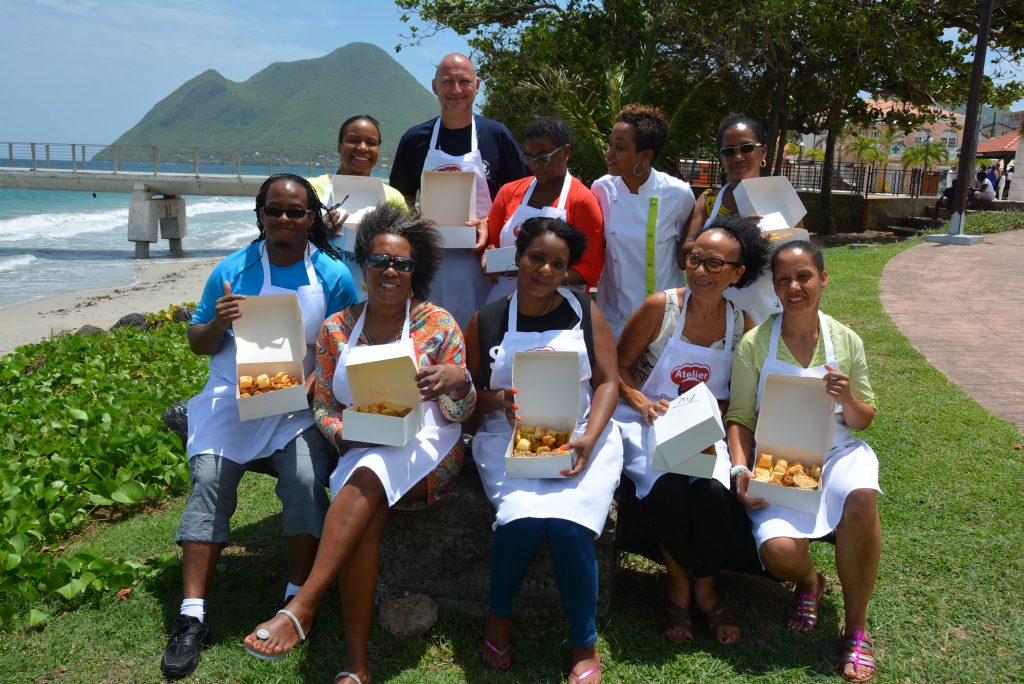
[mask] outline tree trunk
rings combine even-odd
[[[774,164],[771,174],[777,176],[782,175],[782,169],[784,161],[784,155],[786,147],[786,139],[788,130],[785,124],[783,124],[779,131],[778,140],[779,141]]]
[[[832,125],[827,129],[825,156],[823,163],[820,198],[820,203],[822,214],[821,234],[831,235],[836,233],[832,196],[833,167],[836,144],[836,134]]]
[[[771,115],[766,133],[766,141],[767,147],[765,159],[770,160],[776,159],[776,144],[778,141],[778,147],[784,149],[785,142],[779,139],[779,132],[785,125],[788,118],[788,109],[787,105],[790,76],[787,71],[776,83],[771,108]],[[772,175],[775,166],[762,169],[762,175]]]

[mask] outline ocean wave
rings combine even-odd
[[[66,238],[81,234],[107,232],[115,230],[126,230],[128,219],[128,207],[122,209],[94,212],[77,212],[43,213],[0,220],[0,241],[10,241],[41,238]]]
[[[251,211],[255,206],[255,200],[252,198],[240,197],[210,197],[194,202],[186,202],[186,212],[188,217],[210,214],[241,211]]]
[[[16,256],[0,258],[0,272],[9,271],[29,265],[38,260],[34,255],[16,255]]]

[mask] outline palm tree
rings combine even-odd
[[[805,150],[803,154],[804,158],[815,161],[824,161],[825,157],[825,151],[816,147],[812,147],[806,150]]]
[[[885,155],[879,148],[877,141],[873,139],[855,135],[849,139],[845,146],[845,151],[853,155],[858,164],[870,163],[876,163],[882,160]]]
[[[901,157],[901,161],[905,169],[923,168],[926,173],[936,162],[949,163],[949,152],[945,145],[936,141],[923,142],[906,149]]]

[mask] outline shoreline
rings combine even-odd
[[[198,302],[207,279],[213,268],[223,257],[191,261],[159,263],[144,267],[134,283],[123,286],[54,295],[0,309],[0,356],[10,353],[20,346],[44,340],[63,331],[75,331],[87,323],[107,330],[123,316],[130,313],[151,313],[189,301]]]

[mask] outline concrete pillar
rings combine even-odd
[[[1018,142],[1014,164],[1014,179],[1011,183],[1009,192],[1008,199],[1019,202],[1024,202],[1024,170],[1024,129],[1022,129],[1020,138]]]
[[[158,207],[160,238],[169,240],[169,247],[172,252],[182,252],[182,239],[188,235],[185,200],[182,198],[166,197],[159,200],[153,200]]]
[[[149,257],[149,244],[157,241],[158,216],[157,207],[153,201],[153,195],[140,183],[135,183],[129,206],[128,240],[135,243],[135,258],[145,259]]]

